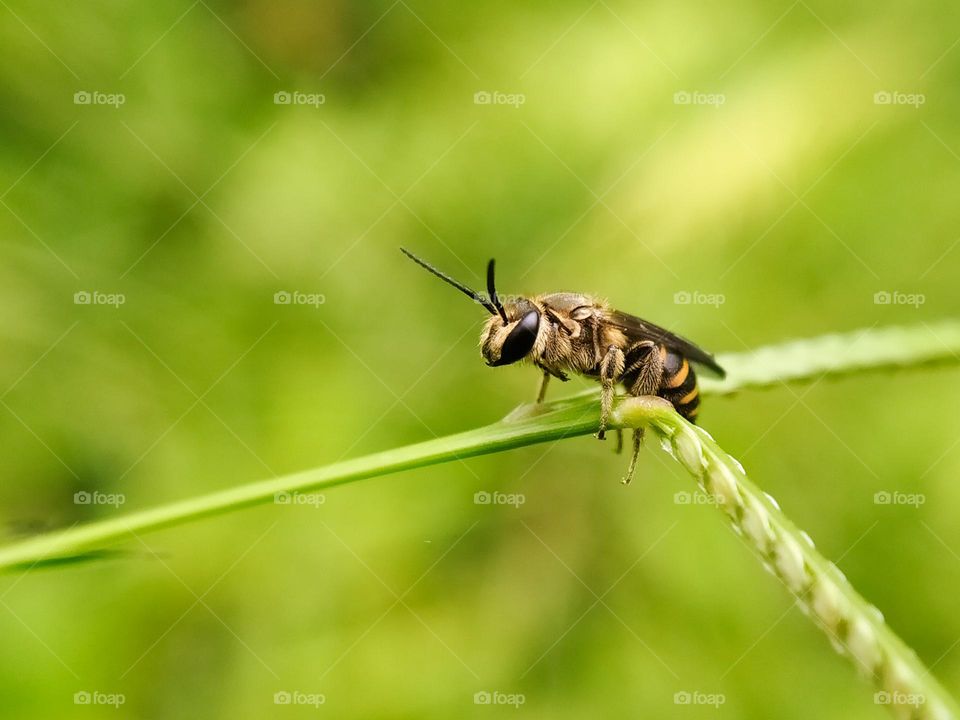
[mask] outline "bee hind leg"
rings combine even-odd
[[[663,361],[660,350],[654,342],[645,341],[635,345],[628,350],[628,355],[635,353],[644,353],[630,365],[626,373],[636,372],[636,376],[629,388],[629,393],[634,396],[655,395],[660,387],[662,382],[664,372]],[[644,430],[641,426],[633,429],[633,450],[631,459],[627,472],[622,481],[625,485],[630,483],[635,473],[638,457],[641,449],[644,436]]]
[[[615,450],[616,454],[621,454],[623,449],[623,432],[622,428],[616,428],[617,438],[617,442]]]
[[[642,445],[644,434],[644,428],[635,428],[633,432],[633,448],[631,460],[626,474],[622,480],[622,484],[626,485],[630,483],[635,473],[638,458]]]

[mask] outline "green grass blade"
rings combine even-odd
[[[725,515],[735,530],[756,553],[765,567],[780,580],[805,612],[826,635],[836,650],[849,659],[862,675],[872,680],[877,690],[873,702],[890,706],[895,716],[914,720],[960,718],[960,707],[922,664],[916,655],[886,624],[880,611],[860,596],[839,569],[820,554],[807,534],[802,532],[786,517],[774,500],[751,482],[739,462],[724,452],[706,431],[687,422],[665,401],[652,398],[628,398],[618,404],[615,414],[618,424],[632,426],[648,424],[659,437],[662,445],[695,478],[699,487]]]
[[[739,355],[720,355],[718,359],[728,370],[728,376],[722,381],[707,377],[702,380],[703,393],[726,394],[745,389],[776,387],[784,383],[809,381],[823,375],[834,377],[867,371],[918,367],[939,363],[960,361],[960,322],[942,321],[918,326],[869,329],[764,347]]]
[[[839,570],[817,552],[810,538],[796,528],[772,500],[749,481],[739,463],[719,448],[707,432],[684,421],[667,402],[654,398],[623,398],[616,404],[611,425],[618,427],[649,426],[662,444],[696,479],[701,489],[713,498],[730,522],[838,649],[879,688],[875,701],[888,704],[897,716],[916,718],[960,718],[957,704],[883,620],[882,615],[856,592]],[[38,536],[0,549],[0,571],[24,571],[39,567],[57,567],[109,555],[105,548],[128,537],[275,500],[278,495],[306,492],[376,476],[593,432],[598,424],[598,404],[593,392],[537,406],[523,406],[503,420],[482,428],[286,476],[251,483],[115,518]],[[720,358],[729,373],[726,380],[704,383],[704,392],[718,394],[870,369],[917,367],[931,362],[960,361],[960,322],[909,328],[893,328],[819,338]]]
[[[278,496],[313,491],[368,478],[450,461],[593,432],[598,424],[598,409],[595,403],[562,401],[551,403],[546,411],[517,421],[503,421],[477,429],[293,474],[246,484],[114,518],[36,536],[0,549],[0,571],[20,570],[61,557],[75,555],[138,535],[255,505],[273,502]]]
[[[470,431],[301,472],[242,485],[105,520],[41,535],[0,548],[0,572],[20,570],[59,558],[74,556],[138,535],[259,504],[273,502],[277,494],[307,492],[395,472],[594,432],[599,421],[595,390],[542,405],[534,414],[532,406],[524,406],[505,420]],[[760,349],[754,352],[719,356],[729,375],[722,381],[705,378],[702,387],[705,394],[725,394],[744,389],[768,387],[810,379],[823,374],[836,375],[869,369],[915,368],[932,362],[960,362],[960,322],[948,321],[908,328],[869,329],[844,335],[832,335]]]

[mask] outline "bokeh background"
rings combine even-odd
[[[498,257],[502,292],[589,291],[723,353],[825,332],[956,317],[960,260],[960,9],[955,3],[693,2],[444,3],[440,2],[191,2],[50,4],[5,0],[0,5],[0,406],[3,463],[0,505],[5,541],[490,423],[533,396],[539,378],[531,368],[488,369],[475,348],[483,313],[399,255],[402,244],[476,286],[488,256]],[[0,717],[261,718],[584,717],[883,718],[887,712],[710,507],[676,501],[690,481],[656,449],[645,452],[633,486],[619,485],[625,459],[589,437],[343,486],[310,505],[261,507],[128,541],[123,558],[5,577],[0,582]],[[815,540],[949,687],[960,688],[958,371],[942,369],[849,378],[706,401],[700,421]],[[481,491],[522,494],[519,506],[475,505]],[[923,493],[923,505],[877,505],[874,494]],[[522,707],[476,705],[482,692],[522,695]],[[123,694],[123,707],[77,705],[83,693]],[[324,697],[323,706],[274,704],[277,692]],[[721,695],[720,706],[676,704],[675,693]],[[77,503],[81,492],[123,497],[123,505]],[[553,398],[588,386],[576,381],[550,388]]]

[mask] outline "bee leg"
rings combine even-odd
[[[642,445],[644,434],[644,428],[634,428],[633,435],[633,450],[631,460],[626,474],[621,483],[626,485],[630,483],[635,473],[638,458]]]
[[[536,400],[536,404],[541,404],[544,400],[548,384],[551,376],[548,371],[544,371],[541,384],[539,390]]]
[[[621,428],[617,428],[616,433],[617,431],[617,443],[615,451],[618,454],[622,453],[623,447],[623,431]]]
[[[664,372],[663,361],[660,351],[656,344],[645,340],[644,343],[634,346],[631,350],[645,346],[649,348],[644,357],[634,363],[628,371],[639,370],[635,379],[629,390],[632,396],[655,395],[661,386]],[[623,484],[629,484],[634,476],[638,458],[644,436],[644,428],[634,428],[633,435],[633,451],[631,459],[626,475],[622,480]]]
[[[628,390],[632,396],[656,395],[661,386],[664,372],[662,355],[654,342],[645,341],[632,346],[627,353],[632,355],[635,350],[647,350],[641,357],[634,361],[626,371],[628,375],[636,372],[636,376]]]
[[[600,368],[601,396],[601,408],[599,428],[596,437],[601,440],[605,439],[606,428],[612,406],[615,390],[615,384],[622,374],[624,366],[624,354],[619,347],[611,345],[601,361]]]

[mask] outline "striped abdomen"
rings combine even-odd
[[[696,376],[693,369],[684,357],[660,345],[659,349],[663,363],[663,373],[660,388],[657,394],[672,403],[680,415],[692,422],[696,421],[700,401]]]

